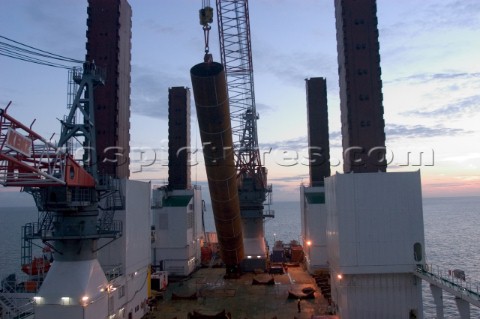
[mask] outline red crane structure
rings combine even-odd
[[[71,187],[95,187],[95,180],[90,174],[73,159],[72,155],[68,153],[63,149],[58,147],[45,139],[31,129],[32,125],[28,127],[19,122],[7,113],[8,109],[12,102],[9,102],[5,109],[0,109],[0,184],[7,186],[34,187],[59,186],[65,185]]]

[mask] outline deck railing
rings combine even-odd
[[[419,277],[431,283],[456,295],[455,296],[463,299],[480,308],[480,287],[479,283],[466,280],[457,275],[458,273],[451,270],[446,270],[438,266],[430,264],[416,266],[416,272]]]

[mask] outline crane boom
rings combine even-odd
[[[271,186],[267,185],[267,170],[262,164],[258,144],[257,123],[258,115],[256,110],[255,99],[252,54],[250,28],[248,0],[216,0],[220,46],[221,61],[224,66],[228,90],[234,148],[236,159],[237,183],[244,235],[245,251],[247,258],[243,263],[243,270],[250,271],[259,267],[258,263],[251,261],[252,255],[263,261],[262,267],[266,268],[266,258],[268,252],[265,246],[263,223],[264,218],[273,216],[273,211],[265,209],[265,205],[270,205]]]
[[[232,126],[236,147],[239,157],[237,160],[241,163],[243,169],[245,169],[244,165],[250,165],[261,166],[260,158],[258,155],[258,141],[256,121],[258,117],[255,104],[254,84],[250,28],[248,8],[248,1],[221,0],[217,0],[218,23],[220,46],[221,62],[225,67],[231,111]]]
[[[258,117],[256,113],[253,74],[252,52],[250,34],[250,24],[248,14],[248,1],[217,0],[218,24],[218,28],[220,43],[220,54],[222,63],[225,67],[225,72],[229,93],[233,131],[238,149],[244,151],[248,148],[254,148],[258,147],[258,141],[256,123]],[[246,130],[245,122],[250,119],[253,125]],[[246,118],[247,113],[252,115],[255,118]]]
[[[248,0],[217,0],[216,4],[218,15],[218,23],[220,46],[221,61],[225,68],[231,112],[232,130],[236,155],[236,163],[238,175],[240,180],[247,176],[255,179],[255,184],[265,192],[269,191],[266,181],[266,169],[262,166],[258,143],[257,124],[258,114],[256,110],[255,99],[251,41]]]

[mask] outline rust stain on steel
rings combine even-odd
[[[223,66],[216,62],[196,64],[190,71],[202,144],[215,224],[222,257],[227,267],[238,265],[244,257],[242,226],[238,193],[231,126],[227,87]]]

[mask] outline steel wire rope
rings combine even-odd
[[[2,41],[0,41],[0,46],[3,46],[6,50],[7,48],[19,54],[29,54],[35,56],[39,56],[51,59],[68,62],[77,63],[79,63],[77,61],[69,58],[60,58],[50,55],[33,51],[9,44]]]
[[[64,64],[59,63],[50,60],[56,60],[60,61],[73,63],[77,64],[84,63],[84,61],[74,59],[70,58],[47,51],[40,49],[34,47],[14,40],[1,35],[0,34],[0,38],[1,38],[31,49],[36,50],[36,51],[29,50],[24,48],[7,43],[3,41],[0,41],[0,55],[27,62],[54,67],[61,68],[70,69],[74,69],[76,66],[71,66]]]
[[[40,52],[48,54],[52,56],[52,58],[57,59],[63,59],[63,60],[72,62],[77,63],[82,63],[85,61],[74,59],[60,55],[31,46],[28,45],[14,40],[1,35],[0,34],[0,38],[2,38],[6,40],[26,47],[32,49],[36,50]]]
[[[0,48],[0,55],[3,56],[9,57],[15,59],[24,61],[41,65],[51,66],[53,67],[69,69],[73,69],[75,67],[57,63],[26,56],[16,53],[12,53],[7,50]]]

